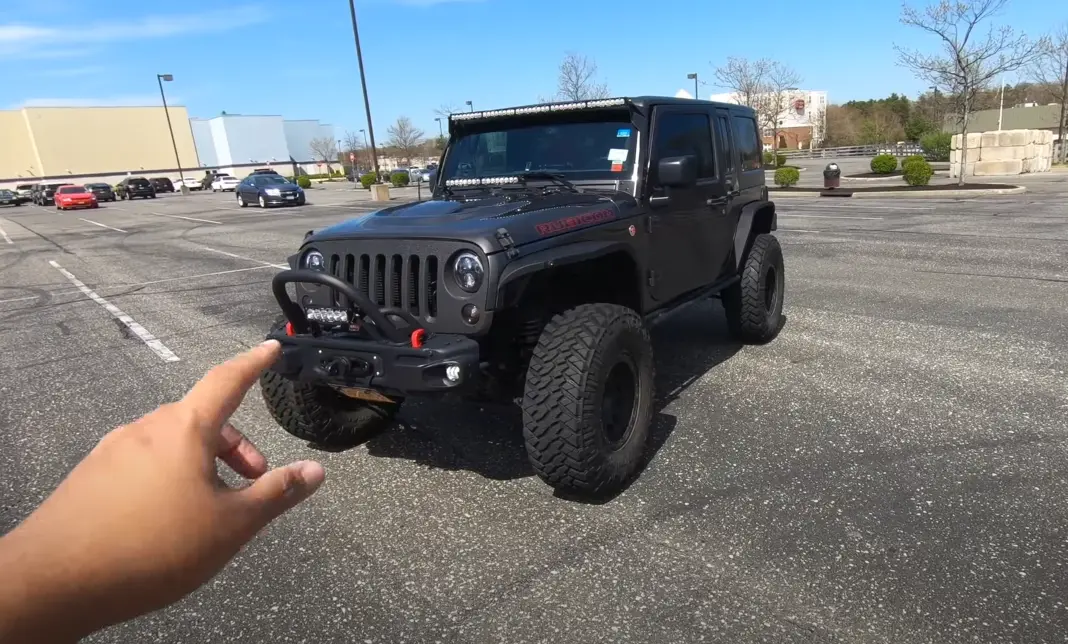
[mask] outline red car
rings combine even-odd
[[[55,194],[55,202],[57,210],[65,210],[71,208],[98,208],[97,197],[83,186],[69,185],[65,185],[58,188]]]

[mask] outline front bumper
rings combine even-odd
[[[291,198],[285,195],[279,196],[263,195],[265,203],[272,205],[304,205],[306,201],[305,195],[299,194],[300,195],[295,195]]]
[[[58,205],[63,208],[75,209],[78,208],[92,208],[98,204],[94,201],[80,201],[78,202],[58,202],[57,206]]]
[[[349,284],[331,275],[312,270],[288,270],[277,274],[272,281],[272,290],[289,323],[267,335],[283,344],[282,357],[271,369],[292,380],[332,386],[375,390],[390,396],[420,394],[440,394],[464,390],[477,381],[480,371],[479,342],[467,336],[450,334],[425,335],[423,342],[412,341],[416,334],[398,328],[390,319],[390,315],[404,315],[391,309],[380,309]],[[349,310],[360,319],[360,331],[339,331],[323,328],[308,319],[300,306],[293,302],[286,291],[286,283],[318,283],[338,290],[353,303]]]

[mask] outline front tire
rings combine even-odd
[[[729,329],[733,337],[743,342],[756,344],[769,342],[777,336],[782,326],[782,311],[784,295],[784,264],[781,248],[777,239],[769,234],[760,234],[754,240],[741,273],[740,280],[723,294],[723,302]]]
[[[557,490],[595,496],[610,494],[621,489],[643,465],[653,410],[654,388],[653,350],[649,334],[638,314],[629,308],[610,304],[585,304],[556,315],[546,326],[538,340],[528,368],[522,405],[524,435],[528,457],[538,476]]]
[[[265,198],[261,195],[258,200],[260,208],[266,209],[267,208],[267,204]]]
[[[237,196],[237,200],[239,207],[244,208],[248,206],[248,204],[245,200],[242,193],[239,192]]]

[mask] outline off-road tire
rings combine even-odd
[[[557,490],[591,496],[608,495],[621,489],[644,463],[654,403],[654,374],[653,351],[648,331],[637,313],[625,307],[611,304],[583,304],[554,316],[541,333],[528,367],[522,404],[524,437],[529,460],[534,470],[544,481]],[[610,438],[602,411],[606,385],[616,365],[628,365],[633,378],[633,403],[626,428],[615,442]]]
[[[388,427],[392,422],[403,401],[391,403],[378,403],[350,398],[329,387],[295,382],[284,377],[269,368],[260,377],[261,391],[268,410],[280,426],[295,437],[326,447],[347,447],[363,443]]]
[[[742,342],[756,344],[769,342],[777,336],[782,326],[782,310],[785,286],[784,281],[784,265],[782,251],[777,239],[769,234],[759,234],[754,240],[745,262],[738,282],[723,293],[723,302],[729,329],[733,337]]]

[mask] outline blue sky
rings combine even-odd
[[[600,77],[616,95],[673,94],[680,88],[693,88],[686,74],[696,71],[702,80],[714,81],[713,68],[728,56],[776,58],[795,67],[807,89],[827,89],[832,103],[885,96],[894,92],[915,96],[924,86],[896,64],[893,44],[934,48],[934,40],[898,24],[899,3],[881,0],[766,0],[736,5],[706,0],[356,0],[376,136],[385,140],[387,126],[402,114],[408,116],[429,135],[438,133],[433,111],[444,103],[460,107],[469,99],[478,109],[530,103],[555,92],[557,63],[571,50],[596,60]],[[366,127],[347,1],[341,0],[240,0],[218,3],[152,3],[136,0],[3,0],[0,28],[0,110],[26,105],[159,104],[156,73],[172,73],[176,80],[166,86],[171,102],[186,105],[192,116],[209,117],[221,113],[280,114],[288,118],[316,118],[335,126],[337,134]],[[1037,37],[1068,17],[1055,0],[1013,0],[998,21]],[[709,82],[701,94],[723,91]]]

